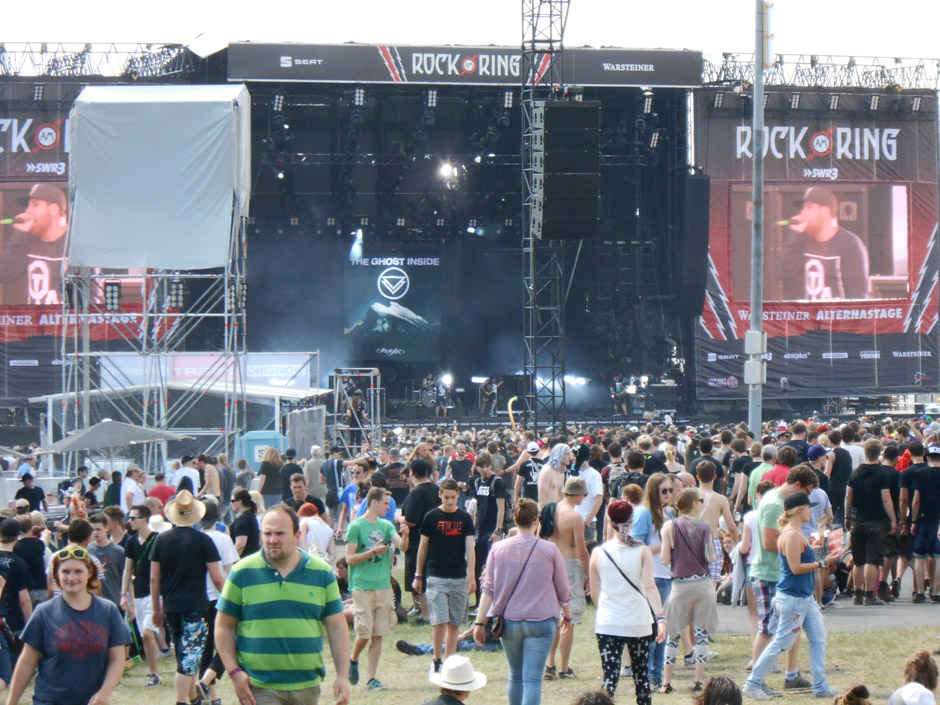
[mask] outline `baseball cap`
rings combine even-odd
[[[586,483],[581,477],[569,477],[565,484],[563,492],[566,495],[587,495],[588,492]]]
[[[15,505],[17,508],[22,507],[26,507],[30,506],[30,501],[24,498],[19,498],[21,499],[17,499]]]
[[[807,457],[810,462],[812,462],[828,454],[829,450],[825,447],[821,445],[817,444],[810,447],[807,451]]]
[[[837,213],[838,209],[838,202],[834,194],[828,189],[821,187],[816,186],[806,189],[801,200],[801,204],[808,202],[829,207],[833,214]]]
[[[940,455],[940,445],[929,445],[926,450],[925,455],[929,456],[932,455]]]
[[[32,474],[27,472],[22,475],[20,479],[22,480],[20,481],[25,483],[28,480],[34,480],[34,478]]]
[[[50,183],[37,183],[32,186],[27,197],[21,198],[20,201],[23,205],[28,205],[29,199],[35,199],[58,205],[63,212],[67,209],[67,203],[65,194],[60,188]]]
[[[590,436],[585,436],[581,438],[581,443],[584,444],[589,444],[587,445],[593,444],[593,438]]]
[[[297,454],[296,450],[293,448],[289,448],[284,452],[284,457],[288,459],[295,458]]]
[[[816,506],[816,503],[810,501],[808,496],[800,492],[795,492],[788,496],[784,501],[784,509],[788,510],[803,506]]]
[[[526,446],[526,451],[531,454],[539,452],[540,448],[539,444],[534,441],[530,441]]]

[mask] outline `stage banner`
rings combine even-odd
[[[346,313],[345,336],[350,346],[349,357],[369,361],[437,361],[440,356],[441,309],[443,270],[439,254],[430,250],[406,254],[378,250],[349,260],[344,277],[345,309]]]
[[[938,350],[938,134],[936,95],[928,92],[886,95],[879,101],[881,110],[873,109],[869,94],[855,93],[833,100],[832,89],[800,90],[796,100],[793,89],[768,91],[765,133],[763,327],[768,336],[766,397],[866,396],[935,391],[940,385]],[[750,324],[750,243],[752,222],[751,175],[754,140],[749,110],[735,94],[708,88],[695,95],[696,161],[711,179],[710,236],[705,309],[697,327],[696,364],[697,397],[701,399],[745,398],[743,337]]]
[[[23,109],[5,103],[0,105],[0,179],[24,181],[34,179],[67,180],[69,143],[68,132],[68,112],[50,108],[45,110]]]
[[[253,81],[291,81],[357,83],[398,83],[518,86],[522,83],[522,56],[519,48],[491,46],[480,47],[361,45],[354,44],[326,45],[235,43],[228,46],[228,80],[232,82]],[[617,86],[692,87],[701,85],[702,53],[693,51],[572,48],[562,53],[564,77],[568,84],[583,86]],[[543,73],[548,62],[540,61],[535,63]]]

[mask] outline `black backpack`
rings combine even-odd
[[[643,473],[629,470],[619,464],[613,467],[608,477],[608,490],[610,501],[622,499],[622,492],[625,487],[631,484],[636,484],[645,489],[646,484],[649,478]]]
[[[553,535],[555,528],[555,518],[557,502],[551,502],[543,507],[540,512],[540,525],[538,535],[542,538],[548,539]]]

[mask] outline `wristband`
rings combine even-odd
[[[414,577],[416,579],[423,579],[423,575],[421,574],[415,574]]]
[[[567,617],[566,618],[563,614],[562,617],[563,622],[570,623],[572,622],[571,618]]]
[[[372,555],[377,555],[374,546],[370,548],[370,553],[371,551]]]
[[[475,621],[474,626],[484,627],[485,629],[486,623],[476,622]]]
[[[242,668],[240,667],[236,667],[228,672],[228,674],[230,678],[234,677],[237,673],[244,672]]]

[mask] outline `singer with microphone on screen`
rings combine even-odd
[[[870,295],[869,264],[868,250],[860,237],[840,226],[838,219],[838,200],[831,190],[823,187],[814,186],[807,189],[802,196],[800,212],[789,219],[777,222],[777,226],[788,227],[797,236],[787,241],[787,251],[802,253],[797,267],[790,257],[784,266],[784,291],[787,300],[809,300],[814,301],[867,299]]]
[[[13,229],[5,231],[0,255],[0,280],[3,305],[56,305],[60,303],[61,271],[64,257],[65,235],[68,228],[66,196],[61,189],[51,183],[37,183],[32,186],[27,197],[21,199],[26,210],[2,223]]]

